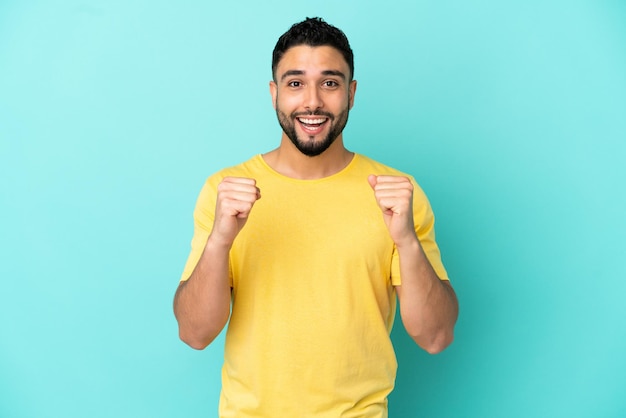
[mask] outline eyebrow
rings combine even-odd
[[[346,80],[346,76],[343,72],[336,70],[325,70],[320,73],[325,76],[337,76],[342,78],[342,79]],[[281,81],[290,76],[295,76],[304,75],[305,73],[304,71],[300,70],[287,70],[281,77]]]

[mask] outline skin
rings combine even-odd
[[[352,78],[347,64],[339,52],[332,47],[324,46],[319,47],[297,46],[288,50],[283,56],[276,69],[275,80],[270,82],[270,91],[273,105],[280,119],[282,114],[291,116],[296,135],[303,143],[322,143],[337,124],[341,114],[350,110],[353,106],[357,83]],[[279,148],[264,155],[265,161],[277,171],[289,177],[303,179],[313,179],[325,177],[339,172],[351,161],[353,154],[344,147],[342,129],[327,149],[319,155],[312,157],[303,154],[283,130]],[[334,120],[324,116],[327,120],[320,131],[312,134],[293,115],[316,113],[328,113],[335,115]]]
[[[312,47],[303,45],[290,48],[278,64],[270,89],[273,105],[283,130],[279,147],[263,156],[267,164],[283,175],[300,179],[315,179],[329,176],[340,171],[348,165],[354,155],[344,147],[342,132],[349,111],[353,106],[357,83],[352,78],[347,64],[338,50],[328,46]],[[448,282],[439,279],[426,257],[415,233],[412,208],[413,186],[408,177],[380,176],[372,174],[367,179],[386,225],[399,253],[402,285],[396,286],[402,321],[407,331],[417,344],[429,353],[439,353],[453,341],[453,331],[458,313],[458,304],[454,291]],[[228,258],[234,239],[241,230],[261,193],[254,179],[229,177],[224,179],[218,188],[214,226],[203,253],[190,279],[180,284],[174,300],[174,310],[179,326],[180,338],[193,348],[203,349],[218,335],[226,324],[230,314],[231,290],[228,283]]]

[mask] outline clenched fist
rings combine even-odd
[[[382,175],[380,176],[373,175],[369,175],[368,181],[374,192],[376,201],[382,211],[384,220],[393,241],[398,247],[413,242],[417,239],[414,228],[413,212],[412,208],[413,196],[413,185],[407,177]]]
[[[224,245],[230,246],[245,224],[254,204],[261,196],[260,191],[254,179],[238,177],[225,177],[218,186],[217,191],[217,198],[214,223],[211,238]]]

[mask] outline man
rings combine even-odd
[[[458,308],[456,298],[444,269],[434,237],[434,218],[425,195],[410,177],[345,148],[342,135],[356,92],[352,51],[343,32],[319,19],[308,19],[291,27],[278,41],[273,53],[271,91],[274,107],[283,132],[279,147],[237,166],[222,170],[209,178],[201,191],[194,214],[195,228],[191,252],[173,303],[181,339],[195,349],[204,349],[229,322],[226,336],[220,407],[220,417],[298,417],[387,417],[387,397],[394,385],[397,364],[389,336],[395,312],[397,293],[403,325],[418,345],[433,354],[451,344]]]

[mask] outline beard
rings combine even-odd
[[[310,157],[318,156],[328,149],[341,133],[347,124],[349,112],[349,107],[347,107],[336,116],[331,113],[318,110],[314,112],[293,112],[288,116],[278,108],[277,104],[276,112],[279,123],[283,131],[299,151],[303,154]],[[302,116],[317,116],[328,116],[328,121],[324,123],[330,123],[330,128],[328,134],[322,140],[317,141],[311,136],[307,138],[300,138],[297,133],[295,128],[296,118]]]

